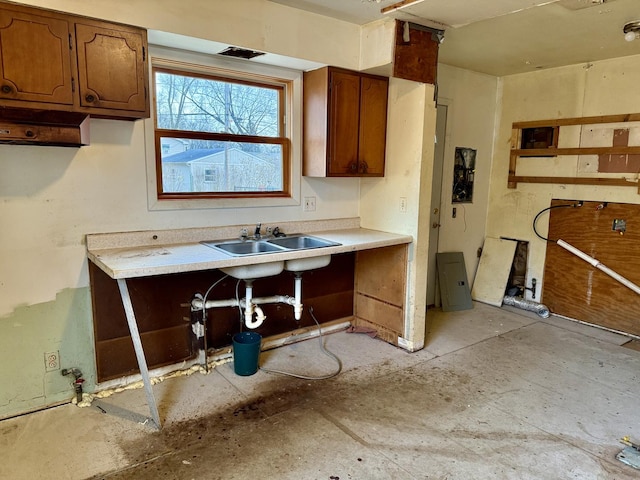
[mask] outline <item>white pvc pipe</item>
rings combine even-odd
[[[251,310],[249,314],[246,313],[249,309],[245,309],[245,323],[246,327],[250,329],[255,329],[261,326],[266,318],[263,313],[261,309],[259,310],[260,314],[259,315],[257,309],[260,308],[252,304],[251,306]],[[257,314],[255,320],[253,320],[253,311],[255,310]]]
[[[569,244],[561,239],[557,240],[558,245],[582,259],[596,268],[597,268],[636,293],[640,295],[640,287],[626,278],[602,264],[601,262]]]
[[[253,316],[256,306],[252,300],[252,282],[246,280],[246,295],[244,300],[245,304],[245,324],[247,328],[252,329],[258,328],[263,323],[266,318],[262,312],[262,310],[256,315],[256,319],[253,321]]]
[[[239,306],[245,309],[244,314],[246,328],[255,329],[262,325],[266,317],[261,309],[256,305],[271,303],[285,303],[294,307],[294,317],[296,321],[301,320],[303,310],[302,297],[302,279],[301,275],[297,274],[294,280],[294,297],[283,295],[277,295],[265,297],[252,298],[252,282],[246,280],[246,295],[244,299],[240,300],[236,299],[210,300],[204,302],[202,298],[194,298],[191,303],[192,309],[211,308]],[[256,319],[252,319],[255,311]]]
[[[301,275],[297,274],[294,280],[294,294],[295,298],[294,311],[294,316],[296,321],[300,321],[302,314],[303,306],[301,302],[302,294],[302,279]]]
[[[239,306],[244,308],[246,304],[246,299],[239,299],[207,300],[205,304],[201,299],[194,298],[191,303],[193,309],[202,309],[204,304],[205,309],[224,307],[234,307]],[[263,297],[256,297],[252,298],[252,302],[254,305],[258,305],[274,303],[284,303],[290,305],[295,305],[295,298],[287,295],[273,295],[275,296]]]

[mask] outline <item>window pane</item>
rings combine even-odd
[[[284,190],[282,170],[283,158],[283,149],[281,145],[214,141],[161,137],[160,141],[163,193],[201,192],[259,192],[280,191]]]
[[[155,76],[156,88],[156,106],[157,128],[163,129],[273,137],[279,137],[279,97],[280,89],[219,80],[157,72]]]

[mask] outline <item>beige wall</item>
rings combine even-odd
[[[361,180],[360,213],[362,227],[391,231],[411,235],[415,238],[410,251],[410,260],[407,281],[407,319],[404,340],[409,351],[423,348],[425,332],[427,262],[427,253],[429,238],[428,215],[433,164],[433,141],[435,130],[435,104],[433,100],[434,86],[395,78],[390,78],[390,84],[385,178]],[[407,212],[400,212],[400,197],[407,200]]]
[[[140,26],[150,29],[181,34],[267,52],[349,68],[358,69],[360,55],[359,26],[262,0],[189,0],[185,3],[172,0],[107,0],[97,1],[75,0],[25,0],[18,2],[67,12]]]
[[[473,282],[478,262],[477,249],[482,246],[485,234],[485,226],[489,197],[489,188],[494,145],[499,79],[495,77],[441,64],[438,67],[439,98],[437,102],[448,106],[447,127],[442,183],[440,230],[438,241],[438,252],[463,252],[469,282]],[[477,150],[473,203],[452,204],[452,188],[455,147],[469,147]],[[452,218],[452,209],[455,205],[457,211],[456,218]]]
[[[44,352],[59,351],[63,368],[79,367],[85,375],[87,389],[93,389],[95,379],[91,310],[84,236],[88,233],[207,226],[266,223],[282,221],[357,217],[359,207],[359,181],[355,179],[301,179],[300,196],[317,196],[316,212],[303,212],[301,205],[261,208],[183,210],[179,212],[148,209],[146,157],[149,153],[146,133],[153,128],[151,121],[125,121],[91,120],[91,146],[78,148],[0,145],[0,217],[2,221],[0,232],[0,377],[0,418],[69,399],[74,395],[71,381],[58,372],[44,373]],[[355,68],[359,65],[360,31],[357,26],[306,13],[261,0],[212,1],[192,1],[189,9],[173,1],[150,0],[95,2],[67,0],[32,0],[29,4],[139,25],[149,28],[194,36],[319,62]]]
[[[213,208],[194,210],[155,210],[148,208],[146,159],[151,153],[148,139],[153,127],[151,120],[133,122],[91,119],[91,146],[78,148],[0,145],[0,215],[3,227],[0,232],[0,384],[0,418],[70,400],[73,395],[72,382],[58,371],[44,373],[44,352],[59,351],[62,368],[79,367],[84,373],[87,391],[96,387],[90,295],[84,237],[88,233],[226,225],[272,224],[283,221],[357,217],[361,213],[360,180],[344,178],[332,179],[301,178],[299,197],[316,196],[316,212],[303,212],[301,205],[271,207]],[[143,26],[149,28],[357,70],[361,63],[361,30],[355,25],[307,13],[262,0],[191,0],[189,9],[173,1],[155,0],[88,2],[82,0],[33,0],[23,3]],[[423,157],[429,170],[432,106],[422,104],[415,112],[417,135],[411,137],[410,154],[396,154],[398,168],[420,168]],[[433,97],[429,87],[417,84],[400,86],[399,97],[414,90],[420,102]],[[425,333],[423,319],[407,333],[412,344],[420,346]],[[416,230],[412,225],[397,225],[395,220],[390,224],[370,221],[369,226],[400,232]],[[409,287],[413,311],[420,317],[422,288]],[[386,55],[369,54],[363,49],[368,69],[388,60]],[[368,48],[379,48],[389,32],[383,24],[379,33],[369,31],[377,40]],[[420,190],[421,175],[413,176],[411,190]],[[391,197],[396,197],[400,179],[394,175]],[[402,119],[402,109],[393,114]],[[385,195],[385,182],[379,190]]]
[[[76,149],[1,145],[0,150],[0,218],[0,349],[3,361],[0,371],[0,418],[69,399],[72,395],[71,383],[58,372],[44,373],[44,352],[59,350],[63,367],[81,367],[90,390],[95,383],[92,330],[84,235],[88,233],[331,218],[361,217],[363,226],[411,234],[417,239],[411,255],[408,296],[412,321],[404,335],[417,349],[424,336],[424,295],[429,234],[428,216],[432,169],[435,112],[432,87],[395,79],[391,80],[387,172],[384,179],[301,179],[300,196],[317,196],[317,212],[305,213],[299,205],[281,207],[176,211],[148,210],[145,157],[149,153],[146,138],[152,122],[91,120],[91,146]],[[634,57],[498,79],[442,65],[439,74],[439,96],[450,106],[450,123],[446,147],[445,176],[451,176],[454,146],[478,148],[475,203],[465,206],[465,215],[451,219],[450,184],[445,182],[440,251],[463,251],[471,281],[477,262],[475,253],[484,236],[508,236],[532,241],[530,277],[542,278],[545,245],[534,237],[531,227],[532,217],[554,197],[639,203],[635,189],[529,185],[521,185],[515,190],[506,189],[511,125],[512,121],[640,111],[640,57]],[[191,1],[192,9],[166,0],[87,2],[83,0],[33,0],[25,3],[94,16],[349,68],[383,68],[390,50],[367,51],[364,43],[380,49],[390,34],[386,25],[361,31],[354,25],[291,9],[263,0]],[[406,214],[399,213],[399,196],[407,196],[409,208]],[[557,166],[545,162],[544,169],[555,170]]]
[[[528,184],[519,184],[517,189],[507,189],[507,181],[511,128],[512,122],[521,121],[640,112],[640,55],[624,58],[540,71],[532,73],[503,77],[499,130],[496,142],[490,189],[489,208],[487,220],[487,235],[494,237],[505,236],[530,241],[528,284],[531,278],[542,279],[546,246],[544,241],[537,238],[532,230],[532,221],[537,212],[549,206],[551,198],[636,203],[640,203],[640,198],[635,187],[610,187]],[[577,163],[575,157],[561,157],[556,159],[539,161],[535,166],[529,165],[529,173],[533,173],[534,167],[538,175],[575,175]],[[539,230],[544,236],[547,232],[548,216],[542,216],[538,224]],[[559,137],[562,144],[576,139],[572,131],[571,138]]]

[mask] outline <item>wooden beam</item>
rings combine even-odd
[[[614,123],[635,122],[640,120],[640,113],[635,113],[633,114],[625,114],[598,116],[568,118],[532,121],[514,122],[511,127],[516,129],[543,127],[579,125],[591,124]]]
[[[508,178],[508,183],[527,183],[550,184],[566,184],[587,185],[610,186],[638,186],[640,182],[633,180],[627,180],[623,178],[611,178],[589,177],[559,177],[537,176],[510,176]]]
[[[420,3],[424,1],[425,0],[403,0],[401,1],[396,3],[388,6],[381,9],[381,14],[386,14],[406,7],[411,5]]]
[[[624,147],[587,147],[565,148],[530,149],[516,149],[511,151],[511,154],[521,157],[538,157],[547,156],[570,155],[619,155],[640,154],[640,146],[628,146]]]

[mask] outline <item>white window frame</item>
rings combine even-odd
[[[151,101],[152,117],[144,121],[145,129],[145,154],[146,160],[148,209],[153,210],[178,210],[291,206],[300,205],[302,134],[302,75],[301,71],[242,60],[231,59],[213,55],[209,55],[166,48],[151,45],[149,49],[151,63],[158,67],[228,76],[239,73],[247,75],[259,75],[288,80],[292,85],[291,92],[287,92],[288,98],[285,115],[287,134],[291,140],[291,158],[289,164],[290,196],[286,197],[215,198],[158,199],[156,179],[155,139],[154,133],[155,101]]]

